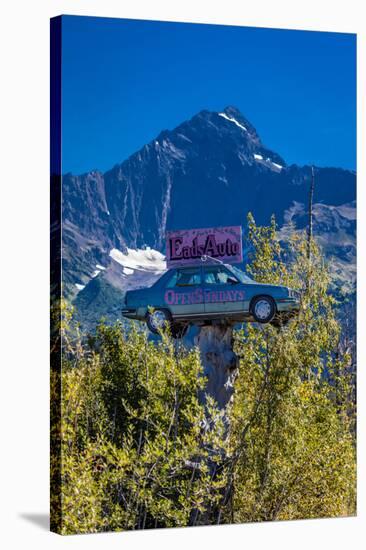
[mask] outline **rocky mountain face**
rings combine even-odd
[[[164,253],[166,230],[221,225],[245,225],[247,212],[252,211],[258,223],[267,224],[273,212],[285,235],[290,220],[300,228],[306,226],[307,218],[306,208],[311,172],[310,167],[289,166],[278,154],[265,147],[252,124],[235,107],[228,107],[221,112],[202,111],[173,130],[164,130],[156,138],[126,160],[105,173],[92,172],[79,176],[67,174],[62,177],[62,244],[64,289],[67,296],[85,303],[89,291],[97,292],[95,286],[109,287],[122,293],[133,279],[138,285],[147,280],[151,282],[161,274],[163,258],[155,254]],[[338,168],[316,168],[315,201],[315,231],[328,256],[334,263],[340,280],[353,284],[355,276],[356,192],[356,173]],[[94,306],[91,298],[89,310]],[[136,250],[141,252],[136,260]]]
[[[313,209],[314,227],[314,235],[321,247],[331,269],[333,284],[333,289],[347,294],[354,292],[356,285],[356,201],[337,206],[330,204],[319,203],[315,204]],[[284,242],[288,239],[290,231],[294,231],[294,227],[299,228],[307,227],[308,213],[304,205],[295,201],[292,206],[284,212],[284,224],[279,232],[279,236]]]

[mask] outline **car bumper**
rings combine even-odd
[[[130,307],[126,307],[122,308],[122,315],[127,318],[137,320],[144,321],[146,316],[146,308],[142,307],[134,307],[136,308]]]
[[[286,299],[281,299],[277,300],[277,311],[280,312],[285,312],[289,313],[291,312],[295,313],[299,310],[300,306],[300,302],[298,299],[292,298],[284,298]]]
[[[122,311],[122,315],[127,318],[132,319],[136,319],[138,318],[137,313],[137,309],[135,308],[123,308]]]

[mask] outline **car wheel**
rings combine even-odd
[[[164,328],[171,325],[172,318],[170,312],[165,309],[155,309],[152,311],[147,313],[146,318],[146,322],[149,330],[155,334],[159,334],[160,331]]]
[[[171,334],[173,338],[178,339],[183,338],[187,332],[188,328],[188,323],[184,324],[174,323],[171,326]]]
[[[261,323],[267,323],[271,322],[274,317],[276,313],[276,306],[274,300],[269,296],[258,296],[253,299],[251,306],[251,312],[256,322]]]

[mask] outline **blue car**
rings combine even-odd
[[[231,265],[221,263],[213,265],[204,264],[190,267],[183,267],[169,270],[151,287],[126,292],[124,306],[122,312],[126,318],[145,321],[151,332],[156,334],[165,326],[169,325],[173,337],[182,337],[190,323],[205,324],[221,320],[233,323],[247,321],[278,324],[285,322],[299,311],[300,293],[283,286],[255,282],[239,269]]]

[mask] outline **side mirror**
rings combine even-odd
[[[228,283],[231,284],[238,284],[239,282],[239,281],[233,278],[229,277],[227,280]]]

